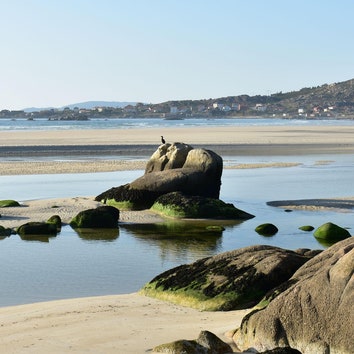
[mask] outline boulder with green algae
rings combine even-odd
[[[70,225],[74,228],[117,228],[119,219],[119,210],[112,206],[101,206],[94,209],[88,209],[80,212],[71,220]]]
[[[330,222],[329,222],[322,225],[318,228],[316,229],[314,233],[314,237],[321,240],[330,241],[338,241],[343,240],[351,236],[348,230],[345,229],[337,225]]]
[[[13,200],[0,200],[0,208],[11,207],[19,207],[21,206],[17,201]]]
[[[62,222],[60,216],[58,215],[54,215],[50,217],[47,221],[47,223],[54,224],[56,227],[58,232],[60,232],[62,226]]]
[[[273,224],[269,223],[265,223],[256,227],[255,231],[259,234],[263,236],[272,236],[274,235],[278,232],[278,228]]]
[[[195,340],[178,340],[170,343],[164,344],[159,345],[153,348],[153,352],[160,353],[165,353],[178,354],[182,353],[189,354],[221,354],[232,353],[233,351],[230,345],[224,342],[218,337],[214,334],[205,330],[200,332],[199,337]]]
[[[29,222],[24,224],[17,228],[17,232],[20,236],[24,236],[35,235],[35,236],[42,235],[49,235],[54,236],[57,234],[57,230],[56,225],[48,223],[42,222]]]
[[[314,227],[310,225],[302,225],[304,226],[300,226],[299,229],[303,231],[309,232],[314,230]]]
[[[224,202],[218,199],[201,197],[202,196],[196,196],[186,195],[180,192],[174,192],[165,194],[158,198],[150,209],[165,216],[177,218],[209,219],[226,219],[243,220],[252,218],[255,216],[236,208],[233,204]]]
[[[144,286],[141,292],[148,296],[205,311],[226,311],[247,308],[257,304],[267,292],[288,280],[296,270],[314,256],[314,253],[303,249],[295,251],[287,250],[276,247],[263,245],[256,245],[227,252],[214,256],[198,260],[191,264],[182,265],[167,271],[157,276]]]

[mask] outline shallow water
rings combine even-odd
[[[310,224],[316,227],[329,221],[353,230],[353,210],[343,213],[332,211],[305,211],[295,210],[289,213],[281,209],[268,206],[266,202],[272,200],[344,197],[353,195],[354,157],[350,155],[337,155],[322,157],[316,156],[286,157],[286,161],[303,162],[299,166],[284,168],[239,169],[224,170],[222,180],[221,199],[255,215],[253,219],[239,223],[223,223],[225,231],[220,234],[205,233],[205,224],[195,223],[176,223],[161,225],[121,225],[116,232],[99,232],[91,234],[78,234],[66,225],[57,237],[32,241],[24,241],[17,235],[2,239],[0,246],[0,257],[2,264],[0,275],[0,306],[75,297],[135,292],[156,275],[175,266],[226,251],[254,244],[267,244],[291,249],[302,248],[322,249],[326,246],[319,244],[311,233],[300,231],[297,227]],[[21,201],[32,199],[52,198],[96,195],[112,187],[127,183],[141,175],[143,170],[105,173],[14,176],[0,176],[0,199],[15,199]],[[226,163],[266,163],[283,161],[284,157],[226,158]],[[254,231],[256,226],[265,222],[271,222],[277,225],[279,232],[273,237],[262,237]]]

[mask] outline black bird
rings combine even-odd
[[[161,136],[161,140],[162,144],[165,144],[166,142],[164,138],[162,137],[164,136]]]

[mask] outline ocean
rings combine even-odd
[[[136,292],[148,281],[158,274],[173,267],[230,250],[256,244],[266,244],[291,249],[304,248],[323,249],[328,246],[318,242],[311,233],[298,230],[301,225],[311,225],[317,227],[329,221],[352,230],[354,226],[353,209],[346,212],[296,210],[289,212],[267,205],[267,201],[278,200],[345,197],[353,196],[354,156],[350,154],[334,155],[278,156],[223,156],[225,164],[245,163],[299,162],[297,166],[277,168],[272,167],[237,169],[224,169],[223,174],[220,198],[254,215],[254,219],[233,223],[224,223],[225,231],[220,235],[204,235],[205,224],[190,222],[158,226],[154,225],[121,225],[115,233],[79,234],[66,225],[58,236],[44,240],[24,241],[17,235],[1,239],[0,253],[2,268],[0,275],[0,306],[68,298]],[[109,188],[127,183],[142,175],[144,171],[119,171],[106,173],[11,176],[0,176],[0,199],[15,199],[21,201],[36,199],[98,195]],[[302,121],[250,119],[235,120],[225,119],[212,121],[199,119],[195,124],[274,124],[330,124],[337,125],[354,123],[345,121]],[[113,120],[94,122],[65,122],[65,124],[84,124],[81,129],[105,129],[110,125],[126,124],[127,129],[145,124],[161,124],[161,120],[138,120],[132,119],[119,122]],[[17,121],[6,122],[15,130],[32,130],[37,123],[36,129],[53,129],[58,122]],[[273,222],[280,231],[272,237],[259,236],[254,227],[265,222]],[[163,124],[193,124],[186,121],[163,121]],[[9,130],[1,118],[1,129]]]

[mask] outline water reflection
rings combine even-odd
[[[77,228],[72,230],[83,240],[88,241],[98,241],[111,242],[116,240],[119,236],[119,229],[103,229],[83,228]]]
[[[49,243],[50,239],[57,237],[53,235],[20,235],[21,240],[29,242],[40,242]]]
[[[241,223],[241,221],[217,221],[213,220],[187,221],[173,221],[156,224],[120,224],[120,228],[125,228],[126,232],[142,243],[146,243],[152,246],[159,247],[161,252],[160,255],[161,259],[166,259],[168,255],[174,255],[178,257],[185,256],[187,253],[194,257],[206,256],[219,252],[222,248],[222,242],[223,228],[227,229]],[[208,226],[223,226],[220,228],[208,228]]]

